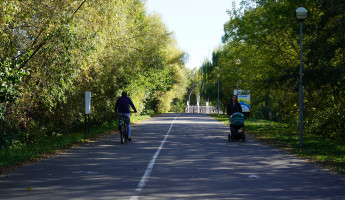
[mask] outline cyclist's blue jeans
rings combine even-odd
[[[126,118],[125,124],[126,123],[127,123],[128,137],[132,136],[131,135],[131,130],[130,117],[130,113],[118,113],[118,121],[120,125],[121,120],[121,116],[125,116]]]

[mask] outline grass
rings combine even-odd
[[[94,127],[90,127],[90,134],[85,135],[84,130],[68,134],[55,134],[51,136],[42,138],[34,143],[30,144],[22,144],[20,143],[14,144],[0,151],[0,175],[6,173],[24,165],[27,163],[31,163],[41,159],[51,157],[63,152],[67,149],[72,147],[94,141],[108,134],[114,133],[115,130],[117,130],[117,124],[115,122],[108,124],[103,124],[102,126]],[[137,122],[144,120],[150,117],[148,114],[143,116],[131,116],[131,123],[134,124]]]
[[[303,135],[303,147],[299,148],[299,137],[298,126],[293,126],[285,124],[263,120],[259,120],[248,118],[245,122],[245,129],[247,134],[261,142],[287,151],[310,161],[322,167],[330,169],[340,174],[345,175],[345,146],[344,141],[333,140],[318,136],[309,134]],[[227,115],[222,115],[212,114],[211,116],[220,121],[229,124],[229,120]]]

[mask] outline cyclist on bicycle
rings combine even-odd
[[[117,112],[118,113],[119,119],[118,121],[120,126],[120,124],[121,116],[125,116],[127,120],[126,121],[128,132],[128,141],[131,141],[131,135],[130,116],[130,105],[134,111],[134,112],[138,112],[137,111],[131,99],[127,96],[127,92],[123,91],[122,94],[122,96],[118,98],[117,103],[116,101],[115,112]]]

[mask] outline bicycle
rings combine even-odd
[[[123,143],[128,141],[128,134],[127,123],[128,117],[124,116],[120,116],[120,121],[119,125],[120,129],[120,139],[122,145]]]

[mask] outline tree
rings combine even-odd
[[[224,43],[223,47],[214,51],[212,62],[201,68],[202,73],[207,75],[203,81],[211,86],[211,80],[215,81],[215,75],[217,70],[221,71],[220,81],[222,86],[228,90],[221,92],[223,100],[228,98],[229,88],[234,88],[234,80],[238,79],[241,87],[251,89],[253,116],[294,123],[298,120],[298,112],[299,26],[293,15],[294,10],[302,5],[309,10],[309,17],[304,23],[304,59],[304,84],[305,128],[307,133],[322,135],[340,138],[343,132],[344,94],[343,82],[344,64],[344,13],[345,7],[343,1],[334,0],[330,1],[289,1],[285,0],[279,1],[261,0],[259,1],[243,1],[240,8],[229,11],[230,19],[224,26],[225,33],[222,39]],[[234,69],[234,62],[238,58],[242,60],[238,76]],[[331,134],[326,135],[321,130],[330,130]],[[210,91],[205,93],[209,95]]]
[[[1,144],[10,144],[13,139],[36,141],[40,138],[55,133],[65,133],[82,125],[84,108],[83,104],[85,91],[92,91],[92,111],[91,120],[93,124],[99,124],[114,120],[114,103],[122,90],[128,90],[139,111],[150,109],[158,111],[167,111],[175,98],[181,99],[184,92],[179,93],[177,87],[185,87],[187,81],[183,73],[184,69],[184,53],[177,48],[171,33],[170,34],[158,15],[147,14],[144,2],[140,0],[100,1],[93,0],[85,1],[72,0],[14,1],[5,0],[1,9],[0,34],[1,43],[0,66],[1,87],[0,92],[0,140]],[[151,109],[151,102],[156,102]]]

